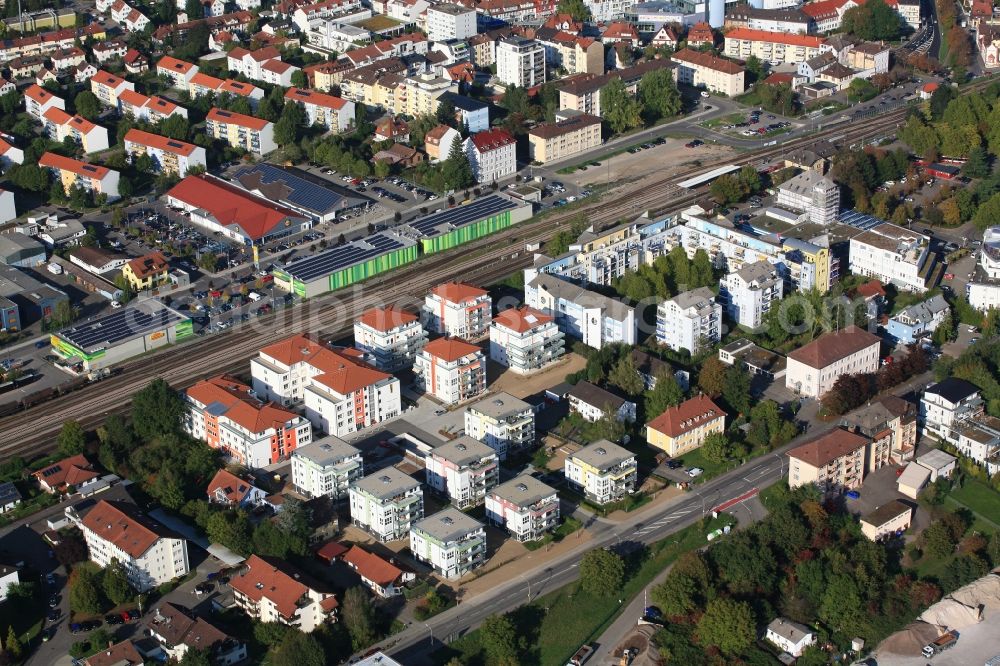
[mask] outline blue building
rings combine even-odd
[[[944,319],[950,308],[943,296],[937,295],[925,301],[911,306],[904,309],[890,319],[886,326],[887,335],[898,343],[903,344],[911,344],[925,335],[930,335]]]

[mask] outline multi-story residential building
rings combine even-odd
[[[455,108],[455,115],[456,123],[467,128],[469,132],[478,132],[487,130],[490,126],[490,105],[468,96],[449,91],[442,94],[438,99],[439,103],[450,102]]]
[[[498,452],[488,445],[465,435],[434,448],[426,457],[425,462],[427,486],[448,497],[457,508],[465,509],[482,504],[491,488],[497,485],[499,478],[499,461]]]
[[[506,459],[508,452],[520,450],[533,445],[535,440],[535,412],[530,404],[507,393],[499,392],[488,396],[469,405],[464,412],[465,434],[490,446],[502,460]]]
[[[246,98],[253,108],[264,98],[264,91],[250,83],[229,79],[221,79],[199,72],[193,76],[187,87],[190,97],[195,98],[208,94],[218,95],[223,93]]]
[[[498,182],[515,174],[517,169],[516,160],[516,140],[506,129],[498,128],[475,133],[466,139],[463,146],[472,168],[473,176],[478,183],[489,183]]]
[[[250,468],[257,469],[284,460],[300,446],[307,445],[312,441],[312,427],[309,421],[297,414],[257,399],[250,387],[230,377],[224,375],[198,382],[183,393],[188,406],[184,421],[184,429],[194,437],[205,442],[212,448],[219,449],[232,459]]]
[[[193,77],[200,71],[197,65],[169,56],[164,56],[157,62],[155,71],[157,75],[167,77],[171,82],[172,86],[177,88],[186,89]]]
[[[637,322],[634,309],[620,301],[586,289],[567,281],[548,274],[539,274],[526,284],[525,301],[528,306],[555,317],[556,323],[566,335],[580,340],[586,345],[599,349],[608,344],[620,342],[629,345],[635,345],[637,341]]]
[[[783,281],[776,266],[766,261],[760,261],[745,266],[739,270],[728,274],[722,282],[719,297],[720,301],[725,304],[727,315],[735,324],[754,330],[762,325],[763,319],[770,310],[773,303],[779,302],[783,294]]]
[[[266,120],[216,108],[212,108],[207,115],[205,128],[208,135],[215,139],[222,140],[232,147],[245,150],[258,155],[264,155],[278,148],[273,139],[273,124]]]
[[[440,338],[427,343],[415,358],[414,369],[417,387],[446,404],[453,404],[473,398],[484,392],[486,387],[486,369],[485,356],[481,348],[458,339]]]
[[[504,84],[527,88],[543,84],[546,80],[545,48],[534,40],[514,35],[503,39],[497,43],[496,52],[497,78]]]
[[[122,269],[122,275],[135,292],[151,289],[169,279],[169,273],[170,267],[169,262],[161,252],[155,251],[148,254],[128,260]]]
[[[426,10],[428,38],[433,42],[441,42],[449,40],[467,40],[477,33],[476,9],[454,4],[442,4],[430,5]]]
[[[457,143],[461,146],[462,139],[460,133],[453,128],[447,125],[439,125],[425,134],[425,138],[424,149],[427,154],[428,158],[433,164],[447,159],[450,157],[453,147]]]
[[[187,119],[187,110],[183,107],[176,104],[159,96],[150,97],[134,91],[126,90],[119,97],[118,101],[120,113],[124,116],[128,116],[135,120],[156,123],[174,115]]]
[[[1000,420],[985,414],[984,403],[978,387],[964,380],[950,377],[926,389],[920,402],[920,417],[924,427],[924,433],[953,446],[963,455],[986,467],[987,473],[992,474],[1000,471],[1000,463],[997,455],[1000,450]]]
[[[654,59],[621,69],[614,70],[602,75],[594,74],[582,74],[564,79],[557,84],[560,95],[559,109],[570,109],[597,116],[602,116],[600,97],[600,91],[613,79],[621,79],[630,94],[637,95],[638,83],[644,74],[654,70],[674,67],[669,59]]]
[[[143,626],[169,659],[180,661],[189,650],[204,651],[208,652],[212,664],[216,666],[233,666],[247,660],[247,648],[246,643],[226,634],[205,619],[195,616],[185,607],[164,601],[156,606],[143,622]]]
[[[929,337],[944,320],[951,311],[951,307],[942,295],[938,294],[923,302],[908,306],[889,319],[885,326],[886,334],[901,344],[912,344],[923,337]]]
[[[349,491],[350,514],[354,524],[370,533],[381,542],[391,541],[405,538],[414,522],[422,518],[424,514],[424,505],[423,494],[420,483],[393,467],[389,467],[361,479],[350,486]]]
[[[789,460],[788,483],[792,489],[812,483],[827,492],[840,492],[860,487],[865,474],[865,456],[869,440],[864,436],[839,428],[834,428],[821,434],[788,452]]]
[[[602,145],[601,118],[584,113],[575,113],[564,119],[549,123],[540,123],[528,132],[529,156],[533,162],[546,163],[563,159]]]
[[[889,223],[881,223],[851,238],[849,253],[850,269],[852,273],[877,278],[884,284],[892,284],[901,290],[919,293],[925,292],[935,275],[936,257],[930,248],[930,237],[912,230]]]
[[[557,258],[540,257],[531,267],[525,269],[525,283],[529,283],[541,273],[547,273],[577,283],[611,286],[615,280],[630,272],[637,271],[643,263],[651,263],[659,254],[651,249],[653,245],[659,245],[655,239],[662,236],[661,230],[666,228],[666,222],[647,224],[648,218],[642,217],[636,220],[605,229],[598,229],[592,226],[586,229],[569,247],[569,253]]]
[[[304,108],[309,125],[319,125],[334,131],[341,132],[348,130],[353,125],[355,116],[355,106],[353,102],[335,96],[301,88],[291,87],[286,91],[285,96],[286,101],[294,101],[300,104]]]
[[[79,524],[88,547],[91,561],[103,568],[116,559],[124,568],[129,583],[136,591],[143,592],[186,575],[189,569],[189,564],[186,540],[145,516],[134,505],[117,501],[99,500],[83,517]]]
[[[610,418],[618,421],[627,422],[635,421],[636,415],[636,404],[586,381],[578,381],[567,394],[570,412],[580,414],[585,421],[595,422],[605,418]]]
[[[902,465],[912,460],[915,452],[917,439],[917,411],[916,406],[901,398],[894,396],[885,396],[845,416],[840,425],[867,438],[870,442],[866,454],[866,469],[870,472],[887,465]]]
[[[652,446],[664,450],[671,458],[681,456],[699,447],[710,434],[723,433],[726,413],[707,396],[699,395],[676,406],[672,406],[649,422],[646,427],[647,442]]]
[[[726,33],[724,55],[744,61],[752,55],[773,65],[796,64],[821,54],[826,39],[809,35],[801,35],[744,28],[738,28]]]
[[[232,577],[229,584],[237,607],[251,618],[263,623],[277,623],[293,627],[305,633],[312,632],[327,621],[336,621],[337,600],[331,592],[320,591],[314,583],[307,584],[304,576],[297,571],[292,571],[286,563],[252,555],[243,563],[240,574]]]
[[[578,74],[590,74],[603,75],[605,67],[605,53],[604,44],[593,37],[587,37],[554,28],[543,27],[536,30],[535,39],[544,47],[547,63],[550,70],[562,69],[570,76]]]
[[[426,297],[422,312],[425,327],[432,332],[451,337],[456,337],[468,340],[477,340],[487,334],[491,319],[491,299],[485,290],[463,283],[449,282],[435,286]]]
[[[91,92],[97,96],[100,102],[106,106],[117,108],[119,96],[126,90],[135,90],[134,84],[120,77],[103,70],[99,70],[90,81],[90,86]]]
[[[262,505],[267,493],[250,482],[242,479],[225,469],[220,469],[207,486],[206,493],[209,503],[222,505],[230,508],[253,509]]]
[[[87,163],[50,152],[46,152],[39,158],[38,166],[50,169],[62,185],[67,196],[75,185],[96,195],[105,195],[109,203],[121,198],[118,192],[119,172],[103,166]]]
[[[228,69],[252,80],[259,80],[273,85],[290,86],[292,75],[300,69],[282,61],[282,55],[275,46],[267,46],[254,51],[250,51],[241,47],[237,47],[228,52],[227,59]]]
[[[416,559],[432,566],[437,573],[448,579],[458,579],[485,563],[486,541],[485,526],[470,516],[455,508],[448,508],[413,524],[409,532],[410,550]]]
[[[54,108],[61,110],[65,110],[65,101],[61,98],[54,95],[49,91],[35,84],[31,84],[24,92],[25,102],[25,108],[27,113],[39,121],[43,122],[44,114],[51,109]]]
[[[700,51],[686,48],[672,54],[671,59],[677,66],[676,73],[678,82],[733,97],[742,94],[745,90],[745,69],[737,63]]]
[[[992,308],[1000,308],[1000,227],[990,227],[984,231],[983,242],[979,252],[978,264],[974,270],[966,288],[968,302],[976,309],[985,312]]]
[[[895,9],[906,23],[908,27],[914,30],[919,30],[921,23],[921,2],[918,0],[890,0],[886,3]]]
[[[416,356],[427,341],[427,335],[416,314],[395,307],[375,307],[364,312],[354,325],[354,335],[355,347],[374,356],[375,366],[382,371],[393,372],[413,365]]]
[[[190,169],[207,169],[206,153],[203,147],[182,141],[147,132],[133,127],[124,135],[124,148],[133,163],[141,155],[150,156],[155,173],[173,174],[179,177],[185,177]]]
[[[810,221],[816,224],[829,225],[836,221],[840,208],[840,187],[830,179],[815,171],[810,169],[792,178],[778,186],[777,206],[808,214]]]
[[[725,28],[729,29],[742,27],[757,30],[776,32],[784,32],[794,34],[811,34],[814,26],[812,18],[797,8],[768,9],[758,8],[749,4],[740,4],[732,7],[725,17]]]
[[[71,116],[61,109],[53,107],[47,110],[43,116],[44,132],[52,140],[61,142],[70,139],[82,148],[84,153],[92,153],[109,149],[108,132],[105,128],[85,119],[78,115]]]
[[[337,500],[347,498],[349,486],[364,476],[363,459],[359,450],[333,435],[304,446],[296,447],[291,456],[292,472],[292,482],[297,492],[307,497],[327,496]]]
[[[706,345],[711,345],[721,340],[722,318],[722,307],[716,300],[714,292],[706,287],[701,287],[680,294],[660,304],[657,309],[656,322],[656,341],[675,350],[687,349],[693,356]]]
[[[557,491],[529,474],[523,474],[509,481],[499,485],[490,491],[486,499],[486,517],[489,522],[500,527],[505,527],[518,542],[534,541],[542,538],[558,524],[560,516],[560,504]]]
[[[554,318],[530,307],[524,306],[520,308],[511,308],[502,312],[495,317],[490,328],[490,358],[516,373],[524,374],[539,370],[560,358],[564,351],[564,334],[556,324]]]
[[[819,399],[832,388],[840,376],[848,374],[860,374],[873,373],[878,369],[881,341],[879,337],[853,325],[845,329],[825,334],[810,343],[791,352],[787,358],[786,387],[801,395]]]
[[[637,475],[637,462],[634,454],[622,447],[605,440],[599,440],[566,457],[564,464],[564,475],[571,487],[582,494],[589,500],[599,505],[619,500],[634,492]]]

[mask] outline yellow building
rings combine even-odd
[[[572,488],[583,495],[589,500],[599,505],[619,500],[634,492],[637,475],[637,463],[635,455],[622,447],[605,440],[599,440],[568,456],[564,462],[564,476]]]
[[[122,270],[122,275],[128,282],[133,290],[137,292],[155,287],[164,281],[168,279],[169,269],[169,264],[166,258],[159,252],[154,252],[147,255],[135,258],[126,263]]]
[[[795,488],[809,484],[813,484],[825,491],[841,491],[860,487],[865,473],[865,456],[869,439],[841,428],[835,428],[824,433],[810,441],[789,451],[789,487]]]
[[[100,165],[92,164],[46,151],[37,161],[40,167],[49,169],[60,181],[67,196],[74,186],[78,186],[96,195],[106,195],[108,201],[114,201],[120,198],[118,191],[119,172]]]
[[[913,514],[913,510],[910,506],[899,500],[893,500],[888,503],[878,507],[860,519],[861,532],[871,541],[876,541],[883,537],[907,530],[910,526]]]
[[[596,116],[581,113],[557,122],[539,124],[528,133],[530,160],[541,163],[562,159],[599,146],[602,142],[601,128],[602,120]]]
[[[700,395],[679,405],[671,407],[647,424],[647,441],[651,446],[663,450],[671,457],[678,457],[701,446],[707,436],[714,433],[723,433],[725,424],[725,412],[705,395]]]
[[[786,262],[790,272],[791,283],[804,291],[814,287],[821,293],[827,293],[839,277],[839,259],[832,256],[829,248],[821,246],[795,238],[788,237],[783,239],[782,248],[785,253],[795,252],[800,256],[801,260]]]

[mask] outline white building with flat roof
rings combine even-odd
[[[721,340],[722,320],[722,306],[716,302],[715,294],[707,287],[701,287],[680,294],[660,304],[657,309],[656,322],[656,338],[658,342],[678,351],[684,349],[694,355],[705,345],[711,345]]]
[[[467,435],[487,444],[495,450],[500,460],[505,460],[509,451],[517,451],[533,445],[535,440],[535,412],[529,403],[504,392],[489,395],[467,406],[464,415],[464,427]]]
[[[620,343],[634,346],[637,342],[637,321],[634,308],[619,301],[548,274],[540,274],[525,285],[525,300],[527,305],[555,318],[556,323],[566,335],[580,340],[588,346],[599,349],[607,344]]]
[[[521,542],[538,540],[558,525],[560,514],[560,505],[557,491],[529,474],[523,474],[494,488],[488,494],[486,500],[486,515],[489,522],[501,527],[505,527],[514,538]]]
[[[328,496],[338,500],[347,497],[350,485],[363,477],[364,470],[362,456],[359,450],[333,435],[298,448],[291,455],[292,482],[297,492],[309,498]]]
[[[889,223],[883,223],[851,238],[849,252],[849,266],[852,273],[877,278],[884,284],[892,284],[899,290],[921,293],[925,292],[935,261],[930,251],[930,237],[912,230]]]
[[[442,42],[450,40],[466,40],[477,34],[477,22],[475,9],[454,4],[444,3],[429,6],[426,11],[427,29],[428,38],[433,42]]]
[[[731,321],[738,325],[754,330],[761,326],[764,318],[771,308],[772,304],[781,300],[783,293],[783,281],[775,265],[765,260],[745,266],[737,271],[728,274],[722,281],[719,298],[725,304],[727,315]]]
[[[483,504],[488,491],[499,482],[499,459],[495,450],[489,446],[469,436],[465,435],[433,449],[425,459],[426,477],[428,486],[448,497],[455,506],[461,509],[465,509]]]
[[[518,36],[512,36],[500,40],[497,44],[496,52],[497,77],[503,84],[514,85],[523,88],[528,88],[545,83],[546,77],[545,47],[534,40]]]
[[[437,573],[448,579],[459,578],[484,564],[486,551],[486,537],[484,525],[468,515],[454,508],[447,508],[414,524],[409,531],[410,551],[416,559],[432,566]]]
[[[350,513],[353,524],[367,531],[380,541],[385,542],[405,538],[414,522],[423,517],[424,509],[423,492],[419,482],[393,467],[389,467],[356,481],[349,489]]]

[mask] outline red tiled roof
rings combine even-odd
[[[284,617],[289,619],[294,618],[298,602],[309,592],[310,588],[292,575],[278,568],[278,566],[256,555],[251,555],[246,562],[246,572],[231,579],[230,587],[257,603],[266,598],[272,602],[279,613]],[[337,607],[336,601],[331,603],[325,601],[324,609]]]
[[[119,77],[104,70],[98,70],[98,72],[93,76],[91,80],[108,87],[116,88],[125,83],[125,79]]]
[[[426,344],[423,351],[432,357],[439,358],[445,361],[450,362],[456,361],[467,356],[481,351],[481,349],[477,346],[455,338],[439,338]]]
[[[478,151],[482,153],[501,148],[516,143],[516,139],[507,130],[500,128],[475,133],[471,137],[472,141]]]
[[[638,40],[639,36],[635,26],[629,23],[619,21],[609,24],[602,35],[603,38],[610,39],[625,39]]]
[[[788,354],[788,359],[793,359],[812,368],[819,369],[827,366],[839,360],[880,342],[880,338],[854,325],[845,329],[823,335],[812,342]]]
[[[313,90],[291,87],[285,92],[285,99],[298,101],[307,104],[311,104],[336,110],[342,109],[346,104],[346,100],[336,96],[323,93]]]
[[[154,545],[157,540],[167,534],[164,530],[144,516],[133,506],[123,503],[101,500],[87,513],[82,522],[84,526],[103,540],[112,543],[133,558],[139,558]]]
[[[361,324],[382,332],[386,332],[392,329],[418,321],[418,316],[408,311],[392,307],[377,307],[364,311],[359,320]]]
[[[820,20],[835,17],[838,13],[838,11],[848,0],[818,0],[820,1],[807,3],[800,8],[802,12],[815,20]]]
[[[223,375],[199,382],[186,391],[188,397],[203,405],[216,403],[226,407],[226,411],[219,415],[227,418],[248,431],[255,434],[263,433],[271,429],[281,431],[285,424],[298,418],[296,413],[283,409],[270,402],[264,403],[249,395],[250,387],[227,376]]]
[[[25,91],[24,95],[41,104],[43,104],[55,96],[50,92],[41,87],[36,84],[31,84]]]
[[[230,502],[234,504],[239,504],[255,488],[252,484],[240,478],[224,469],[220,469],[212,479],[207,488],[208,495],[214,499],[217,495],[217,491],[222,491],[222,495]]]
[[[475,300],[487,295],[486,291],[468,284],[456,282],[449,282],[438,285],[431,290],[433,294],[448,302],[457,303],[462,303]]]
[[[233,186],[220,179],[201,174],[187,177],[169,191],[168,196],[173,197],[189,205],[204,209],[222,226],[237,226],[243,230],[250,239],[257,240],[262,239],[289,218],[300,219],[301,215],[294,211],[277,205]]]
[[[314,552],[318,557],[328,562],[332,562],[347,552],[348,548],[339,542],[334,540],[332,540],[324,544]]]
[[[524,306],[520,308],[510,308],[498,314],[493,320],[493,324],[512,330],[519,333],[523,333],[554,321],[553,317],[545,314],[538,310],[528,306]]]
[[[715,37],[710,25],[705,22],[699,22],[690,28],[686,40],[689,43],[696,43],[706,42],[710,43],[714,42]]]
[[[886,293],[881,282],[878,280],[872,280],[858,286],[855,290],[856,293],[867,299],[873,298],[877,296],[885,297]]]
[[[794,80],[794,76],[790,73],[783,73],[777,72],[770,75],[762,81],[763,84],[768,85],[772,85],[791,84]]]
[[[206,120],[220,123],[237,125],[258,131],[263,129],[270,123],[267,120],[213,107],[206,116]]]
[[[840,428],[835,428],[820,435],[814,439],[793,449],[788,452],[789,457],[795,458],[815,467],[823,467],[838,458],[867,445],[867,438]]]
[[[145,663],[143,658],[137,649],[132,639],[128,639],[119,643],[103,648],[83,661],[84,666],[119,666]]]
[[[313,379],[342,395],[346,395],[389,378],[392,376],[377,370],[317,343],[306,336],[299,334],[263,348],[261,353],[289,367],[301,362],[306,363],[322,371]]]
[[[140,279],[148,276],[160,274],[169,270],[169,262],[161,252],[156,251],[143,256],[131,259],[127,264],[135,276]]]
[[[38,161],[39,166],[52,168],[69,171],[86,178],[102,180],[111,171],[107,168],[102,166],[87,163],[50,152],[45,152]]]
[[[754,30],[747,28],[737,28],[726,34],[726,39],[768,42],[797,46],[817,48],[827,41],[820,37],[760,30]]]
[[[932,93],[939,88],[939,84],[935,82],[931,82],[924,84],[921,88],[922,91],[928,93]]]
[[[725,416],[725,412],[707,396],[699,395],[680,404],[669,408],[647,424],[648,428],[665,434],[671,437],[676,437]]]
[[[731,75],[739,74],[744,71],[743,67],[736,63],[707,53],[686,48],[676,52],[672,56],[673,59],[703,67],[716,71]]]
[[[125,142],[131,142],[161,150],[170,153],[183,156],[190,156],[197,147],[193,144],[144,131],[136,128],[131,128],[124,137]]]
[[[185,74],[195,67],[194,64],[169,56],[164,56],[157,62],[156,69],[164,69],[176,73]]]
[[[355,544],[343,557],[343,561],[357,571],[360,576],[382,587],[390,585],[402,576],[403,571],[394,565],[375,554],[370,552]]]
[[[79,454],[62,460],[35,472],[33,476],[42,481],[51,488],[57,489],[67,485],[79,485],[99,476],[98,472],[94,470],[92,465],[83,454]]]
[[[141,108],[145,106],[149,99],[146,95],[132,90],[124,90],[119,97],[119,101],[137,108]]]

